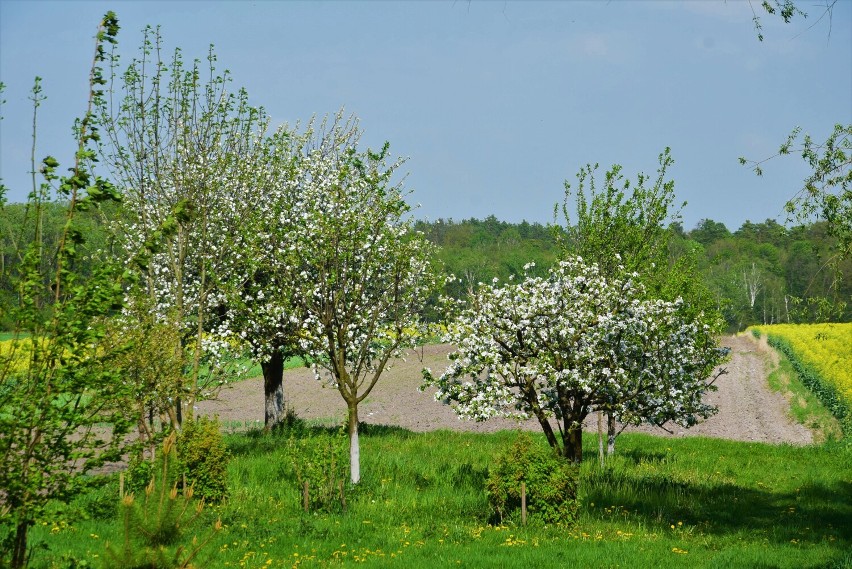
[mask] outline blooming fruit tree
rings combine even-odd
[[[565,458],[575,462],[582,461],[581,428],[586,415],[602,406],[616,402],[621,410],[642,412],[633,418],[657,423],[665,418],[688,426],[716,411],[701,400],[703,395],[714,388],[711,377],[714,367],[724,359],[708,327],[698,319],[684,317],[681,301],[647,300],[635,274],[625,279],[604,278],[596,265],[586,265],[580,257],[572,257],[551,268],[548,278],[527,277],[521,282],[502,286],[483,284],[472,294],[471,300],[448,329],[445,340],[458,348],[450,356],[451,364],[440,377],[434,377],[429,370],[424,370],[425,385],[437,385],[436,399],[452,402],[461,418],[484,420],[499,415],[523,419],[534,417],[539,422],[551,447]]]
[[[230,250],[231,269],[220,278],[224,295],[224,317],[216,329],[217,336],[234,338],[234,343],[247,346],[254,360],[260,363],[264,379],[265,428],[269,430],[285,418],[285,397],[283,381],[284,364],[288,357],[303,355],[297,343],[302,320],[295,310],[293,298],[297,288],[290,286],[293,273],[290,252],[298,239],[299,232],[297,198],[301,190],[298,182],[304,143],[309,139],[309,132],[299,134],[283,125],[264,141],[264,158],[255,171],[255,183],[247,188],[247,202],[253,204],[250,211],[243,212],[245,229]]]
[[[642,282],[647,299],[684,300],[681,314],[700,319],[715,331],[719,330],[721,322],[710,295],[697,272],[697,262],[692,253],[685,251],[676,254],[672,253],[673,232],[665,226],[680,220],[680,210],[685,204],[678,206],[675,202],[675,182],[667,177],[667,171],[675,163],[667,147],[659,156],[659,166],[655,177],[639,172],[634,181],[623,174],[621,166],[613,165],[601,179],[596,179],[596,166],[588,165],[577,174],[576,188],[566,182],[562,211],[565,221],[565,232],[556,234],[561,241],[563,257],[580,256],[588,263],[596,263],[603,278],[631,278]],[[636,422],[642,415],[655,416],[657,407],[653,400],[649,409],[638,408],[634,405],[627,409],[614,400],[612,405],[600,405],[599,410],[606,416],[607,454],[614,454],[616,437],[626,425]],[[576,198],[574,212],[568,205],[572,195]]]
[[[220,309],[225,300],[220,280],[233,272],[240,257],[235,253],[246,234],[245,221],[257,205],[251,200],[260,194],[253,189],[265,184],[267,117],[261,109],[250,106],[244,90],[232,91],[230,75],[217,73],[212,47],[205,67],[197,60],[186,66],[179,49],[169,60],[162,59],[163,43],[158,29],[145,28],[139,55],[119,69],[117,57],[112,59],[108,97],[103,97],[97,110],[104,140],[100,158],[109,168],[125,196],[122,214],[114,221],[113,230],[119,237],[128,266],[138,274],[138,285],[128,292],[126,319],[132,329],[139,314],[146,315],[145,328],[168,326],[176,332],[173,350],[183,370],[178,382],[162,381],[150,386],[142,383],[149,419],[158,412],[177,429],[185,416],[191,418],[195,401],[214,395],[227,378],[241,371],[233,364],[242,347],[227,340],[229,334],[222,333]],[[128,375],[150,376],[152,371],[143,369]],[[149,250],[147,258],[138,258],[136,251]]]
[[[387,164],[387,143],[379,153],[356,149],[361,133],[355,120],[343,120],[339,114],[331,124],[324,123],[305,145],[297,176],[293,182],[298,188],[291,211],[280,219],[293,240],[279,253],[290,260],[290,276],[282,285],[291,288],[292,309],[300,321],[299,347],[314,364],[318,379],[325,373],[327,380],[336,387],[347,405],[351,480],[356,484],[360,479],[360,455],[358,433],[358,404],[371,393],[391,359],[413,344],[419,333],[420,314],[428,297],[438,287],[438,279],[430,260],[432,248],[423,235],[412,230],[401,184],[392,184],[391,179],[400,163]]]

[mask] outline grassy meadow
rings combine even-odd
[[[571,526],[520,525],[499,520],[492,511],[485,492],[485,480],[496,455],[511,445],[519,433],[512,431],[484,434],[443,431],[416,433],[398,427],[362,426],[362,482],[356,487],[343,484],[343,502],[336,496],[323,507],[305,512],[295,455],[322,462],[317,457],[335,455],[335,480],[346,480],[347,437],[329,421],[305,422],[294,418],[288,426],[267,435],[259,430],[239,431],[225,424],[225,439],[231,458],[228,468],[229,500],[206,507],[199,520],[182,538],[190,549],[193,536],[210,539],[193,563],[197,568],[369,567],[517,567],[852,568],[852,443],[782,353],[779,366],[769,376],[770,385],[790,395],[792,414],[800,421],[823,432],[827,441],[804,447],[730,441],[700,437],[667,438],[627,433],[618,438],[618,454],[602,465],[597,462],[597,438],[589,432],[584,437],[585,460],[580,470],[578,523]],[[104,483],[55,511],[32,530],[33,567],[45,569],[103,568],[107,543],[120,544],[125,540],[119,511],[119,477],[115,474],[103,478]],[[223,528],[215,534],[210,528],[220,519]]]
[[[230,499],[224,504],[207,508],[199,536],[210,533],[209,526],[219,516],[224,525],[196,560],[196,567],[334,567],[338,566],[409,567],[852,567],[852,449],[840,441],[802,448],[699,438],[666,439],[638,434],[620,436],[618,455],[601,468],[596,461],[596,439],[590,435],[583,441],[587,457],[580,474],[580,520],[574,527],[507,526],[492,517],[483,486],[492,457],[512,442],[517,433],[476,434],[445,431],[415,433],[398,428],[365,426],[362,441],[363,482],[356,488],[345,488],[346,510],[338,503],[330,512],[303,512],[300,486],[293,476],[284,449],[291,432],[264,435],[256,431],[226,436],[232,458],[229,468]],[[35,554],[34,567],[99,567],[106,542],[121,543],[121,525],[115,517],[119,483],[114,476],[108,484],[78,499],[64,513],[34,529],[33,543],[43,543],[46,549]],[[300,429],[296,436],[309,437],[328,428]]]

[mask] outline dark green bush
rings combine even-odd
[[[517,523],[521,522],[521,483],[525,481],[526,489],[527,517],[528,523],[569,524],[576,520],[578,507],[576,498],[577,494],[578,468],[556,454],[548,447],[535,443],[528,434],[520,434],[513,445],[497,456],[491,469],[486,484],[489,501],[495,512],[497,521]]]
[[[194,486],[194,496],[216,503],[223,501],[227,496],[227,467],[229,456],[221,434],[218,418],[202,416],[184,422],[176,443],[177,456],[176,473],[181,480],[185,477],[186,484]]]
[[[125,493],[141,494],[149,483],[154,474],[155,465],[151,461],[144,458],[141,452],[137,452],[132,455],[129,462],[127,470],[125,472]]]

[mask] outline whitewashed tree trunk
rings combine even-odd
[[[360,483],[360,452],[358,426],[358,414],[357,404],[349,406],[349,422],[350,462],[351,481],[353,485]]]

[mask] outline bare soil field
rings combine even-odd
[[[718,391],[709,395],[708,400],[719,408],[718,414],[687,430],[672,424],[671,433],[655,427],[630,428],[626,430],[677,437],[698,435],[736,440],[802,445],[813,442],[813,434],[808,428],[793,422],[789,415],[789,403],[784,395],[770,390],[766,378],[774,362],[771,349],[744,335],[723,337],[722,344],[731,348],[731,359],[723,366],[728,372],[716,381]],[[460,420],[450,406],[434,400],[434,389],[419,392],[423,367],[429,367],[436,375],[446,369],[452,345],[431,345],[409,352],[405,360],[398,360],[385,373],[371,394],[359,407],[361,422],[398,426],[415,431],[446,429],[462,431],[485,432],[518,428],[540,430],[536,421],[530,421],[520,424],[513,420],[493,419],[480,423]],[[286,403],[299,417],[339,423],[345,419],[346,408],[337,390],[315,380],[310,370],[303,368],[285,371],[284,383]],[[263,424],[263,378],[256,378],[233,384],[223,389],[217,400],[199,402],[197,406],[200,414],[217,415],[225,425]],[[596,430],[596,415],[587,420],[586,430]]]

